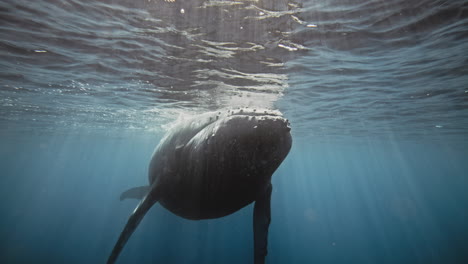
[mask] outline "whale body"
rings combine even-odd
[[[151,206],[158,202],[166,209],[183,218],[195,220],[217,218],[231,214],[254,202],[254,264],[264,264],[267,253],[267,242],[270,219],[271,176],[289,153],[292,142],[289,123],[279,111],[260,109],[241,108],[237,109],[206,113],[179,123],[169,130],[154,151],[149,167],[149,185],[129,189],[121,195],[120,199],[136,198],[141,200],[129,219],[106,263],[114,263],[129,238]]]

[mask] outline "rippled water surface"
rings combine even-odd
[[[408,135],[466,135],[468,126],[467,104],[467,5],[465,1],[219,1],[106,1],[3,1],[0,10],[1,102],[1,125],[10,129],[52,129],[67,127],[152,129],[156,124],[167,122],[182,112],[198,112],[225,107],[260,106],[279,108],[290,118],[298,134],[337,135],[395,133]]]
[[[291,122],[293,146],[290,154],[273,178],[272,222],[267,263],[468,263],[468,197],[466,193],[468,164],[468,2],[433,0],[219,0],[45,0],[41,1],[3,0],[0,4],[0,199],[0,263],[104,263],[135,202],[118,202],[119,193],[130,187],[145,184],[149,156],[168,125],[180,116],[233,107],[266,107],[280,110]],[[251,207],[225,218],[212,221],[190,222],[176,217],[156,205],[146,217],[121,256],[120,263],[245,263],[252,258]]]

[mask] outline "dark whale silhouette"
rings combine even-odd
[[[207,113],[179,123],[172,128],[156,147],[149,166],[149,185],[130,189],[123,193],[120,198],[142,198],[140,202],[129,219],[116,244],[107,262],[109,264],[114,263],[125,244],[151,206],[157,202],[173,213],[184,218],[197,220],[224,217],[254,202],[254,264],[264,263],[267,252],[267,240],[270,221],[270,199],[272,190],[271,177],[289,152],[292,142],[289,123],[278,111],[243,108],[235,110],[224,110],[220,112]]]

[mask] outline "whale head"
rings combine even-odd
[[[279,111],[266,109],[240,108],[238,109],[228,109],[203,114],[192,118],[179,121],[168,133],[156,149],[150,164],[149,175],[150,185],[156,178],[161,177],[173,183],[192,185],[193,183],[212,182],[208,177],[221,177],[223,186],[211,184],[214,190],[209,190],[204,192],[213,192],[227,188],[236,189],[232,186],[259,186],[269,181],[273,173],[289,153],[292,142],[290,124]],[[252,193],[254,192],[256,187],[252,187]]]
[[[290,132],[291,128],[288,120],[284,118],[279,111],[264,109],[243,108],[216,113],[216,116],[212,116],[212,123],[202,129],[196,136],[192,138],[191,142],[199,146],[203,145],[207,146],[211,144],[209,153],[214,153],[216,154],[211,158],[219,163],[219,159],[228,158],[233,166],[238,166],[237,170],[244,170],[246,174],[252,175],[256,175],[264,180],[268,180],[271,175],[281,163],[290,151],[292,140]]]

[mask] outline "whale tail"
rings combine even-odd
[[[129,218],[114,247],[111,254],[107,260],[107,264],[113,264],[116,260],[124,246],[132,234],[152,205],[156,203],[161,197],[160,190],[159,186],[156,185],[153,189],[145,195],[132,214]],[[149,190],[150,186],[147,186],[147,190]],[[136,188],[141,188],[140,186]]]
[[[120,195],[120,199],[121,201],[125,199],[136,199],[140,200],[144,198],[147,193],[148,195],[150,188],[150,186],[141,186],[137,187],[131,188],[127,190]]]

